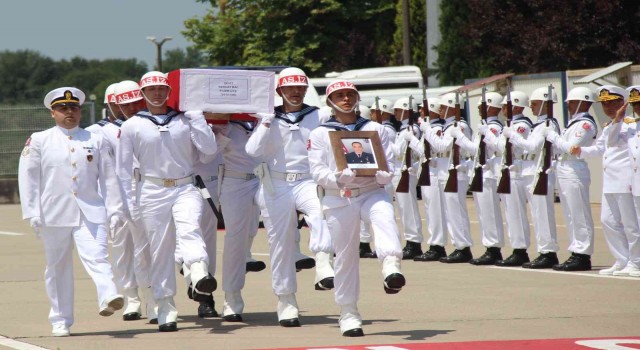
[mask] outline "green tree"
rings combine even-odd
[[[9,51],[4,51],[0,52],[0,103],[15,103],[24,101],[42,99],[47,91],[45,85],[59,76],[52,59],[44,56],[37,52],[29,50],[20,50],[15,52]]]
[[[424,0],[409,0],[410,30],[410,42],[411,64],[420,67],[423,73],[427,73],[426,38],[426,4]],[[396,5],[395,30],[393,37],[393,43],[389,48],[389,53],[392,60],[390,63],[397,65],[403,64],[402,50],[403,48],[403,34],[402,25],[403,21],[402,6],[402,0],[398,0]]]
[[[208,63],[200,51],[193,47],[189,47],[185,50],[178,48],[166,51],[163,60],[163,67],[165,72],[167,72],[182,68],[196,68],[204,66]]]

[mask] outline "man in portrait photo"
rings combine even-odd
[[[346,156],[347,163],[352,164],[375,164],[375,160],[372,153],[364,152],[363,149],[362,143],[357,141],[353,141],[351,145],[353,150],[353,152],[348,153]]]

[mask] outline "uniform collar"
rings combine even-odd
[[[66,136],[71,136],[75,134],[80,128],[77,126],[71,129],[67,129],[56,125],[56,128]]]
[[[487,122],[498,120],[498,116],[488,116],[487,118]]]

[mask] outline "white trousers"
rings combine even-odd
[[[438,181],[437,175],[431,173],[430,178],[430,186],[422,186],[421,188],[423,201],[425,208],[425,214],[429,236],[427,243],[430,245],[446,246],[448,240],[446,232],[446,222],[444,195],[444,184]]]
[[[204,262],[209,266],[209,259],[207,254],[200,224],[203,208],[203,199],[197,188],[192,185],[185,185],[177,187],[162,187],[147,181],[142,183],[142,188],[140,194],[140,210],[145,229],[149,240],[151,257],[151,281],[153,293],[156,300],[174,296],[176,292],[176,284],[174,258],[177,244],[184,262],[187,267],[196,262]]]
[[[144,231],[142,222],[139,217],[129,221],[124,229],[120,234],[116,236],[112,243],[112,254],[114,281],[120,290],[129,290],[136,289],[140,287],[147,288],[151,285],[150,278],[150,256],[148,239]]]
[[[245,284],[246,266],[246,255],[250,240],[257,233],[259,221],[259,207],[254,199],[261,183],[256,179],[248,180],[225,177],[223,179],[220,199],[225,223],[225,230],[223,256],[222,262],[223,280],[222,289],[228,293],[242,290]]]
[[[360,231],[360,242],[367,243],[372,243],[371,225],[361,220]],[[385,190],[389,195],[392,201],[395,195],[395,186],[392,184],[394,183],[390,183],[385,186]]]
[[[98,309],[105,307],[107,299],[117,294],[117,289],[113,279],[112,267],[108,259],[108,247],[106,227],[102,224],[95,224],[88,221],[83,215],[79,227],[42,227],[41,232],[41,238],[44,244],[46,262],[45,279],[45,286],[50,303],[49,321],[53,325],[63,325],[69,328],[74,322],[74,278],[72,253],[74,242],[77,249],[80,260],[96,286],[98,297]]]
[[[557,230],[556,225],[554,204],[555,190],[555,173],[551,172],[548,176],[547,195],[532,195],[534,185],[533,180],[527,190],[528,198],[531,208],[531,215],[537,243],[537,253],[543,253],[556,252],[560,249],[557,240]]]
[[[605,237],[611,253],[616,260],[616,264],[623,267],[630,263],[640,268],[640,230],[633,195],[630,193],[603,193],[601,211],[601,220]]]
[[[270,257],[272,273],[272,287],[276,296],[297,293],[297,285],[295,264],[299,247],[296,239],[298,222],[296,210],[303,212],[305,220],[309,226],[310,232],[309,248],[313,253],[322,252],[333,254],[331,239],[326,223],[322,216],[321,208],[316,189],[317,185],[310,179],[290,183],[272,178],[273,188],[273,194],[261,186],[257,196],[270,247]]]
[[[422,233],[422,226],[419,208],[417,202],[417,176],[415,175],[409,174],[409,193],[396,193],[395,196],[403,229],[404,240],[413,242],[422,243],[424,239]],[[394,188],[397,187],[402,175],[396,175],[393,179]]]
[[[370,223],[376,235],[376,241],[375,248],[379,261],[383,261],[385,257],[390,256],[402,257],[402,249],[398,230],[394,215],[394,209],[389,196],[382,188],[349,200],[349,205],[326,209],[325,214],[329,230],[333,242],[336,255],[334,262],[335,277],[334,281],[335,291],[335,300],[338,305],[357,303],[360,289],[359,270],[359,226],[360,220]]]
[[[458,193],[452,193],[444,192],[444,188],[447,180],[440,180],[439,185],[443,190],[447,228],[450,234],[455,249],[461,249],[472,246],[473,242],[471,238],[470,225],[466,202],[466,197],[469,181],[468,177],[458,177]]]
[[[530,245],[530,234],[529,221],[527,215],[527,201],[532,196],[528,189],[533,181],[533,176],[525,176],[517,177],[511,174],[510,193],[504,195],[505,201],[505,211],[507,228],[511,249],[527,249]]]
[[[500,196],[497,192],[497,179],[483,177],[483,192],[473,192],[474,200],[476,207],[482,239],[483,246],[487,247],[494,247],[503,248],[505,243],[504,238],[503,220],[500,205]]]
[[[594,225],[591,212],[589,198],[589,193],[590,179],[578,178],[558,177],[559,193],[563,213],[569,236],[570,244],[568,250],[574,253],[592,255],[593,251],[594,233]]]

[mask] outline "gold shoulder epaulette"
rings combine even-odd
[[[625,122],[623,123],[629,124],[635,122],[635,118],[629,117],[625,117],[623,121]]]

